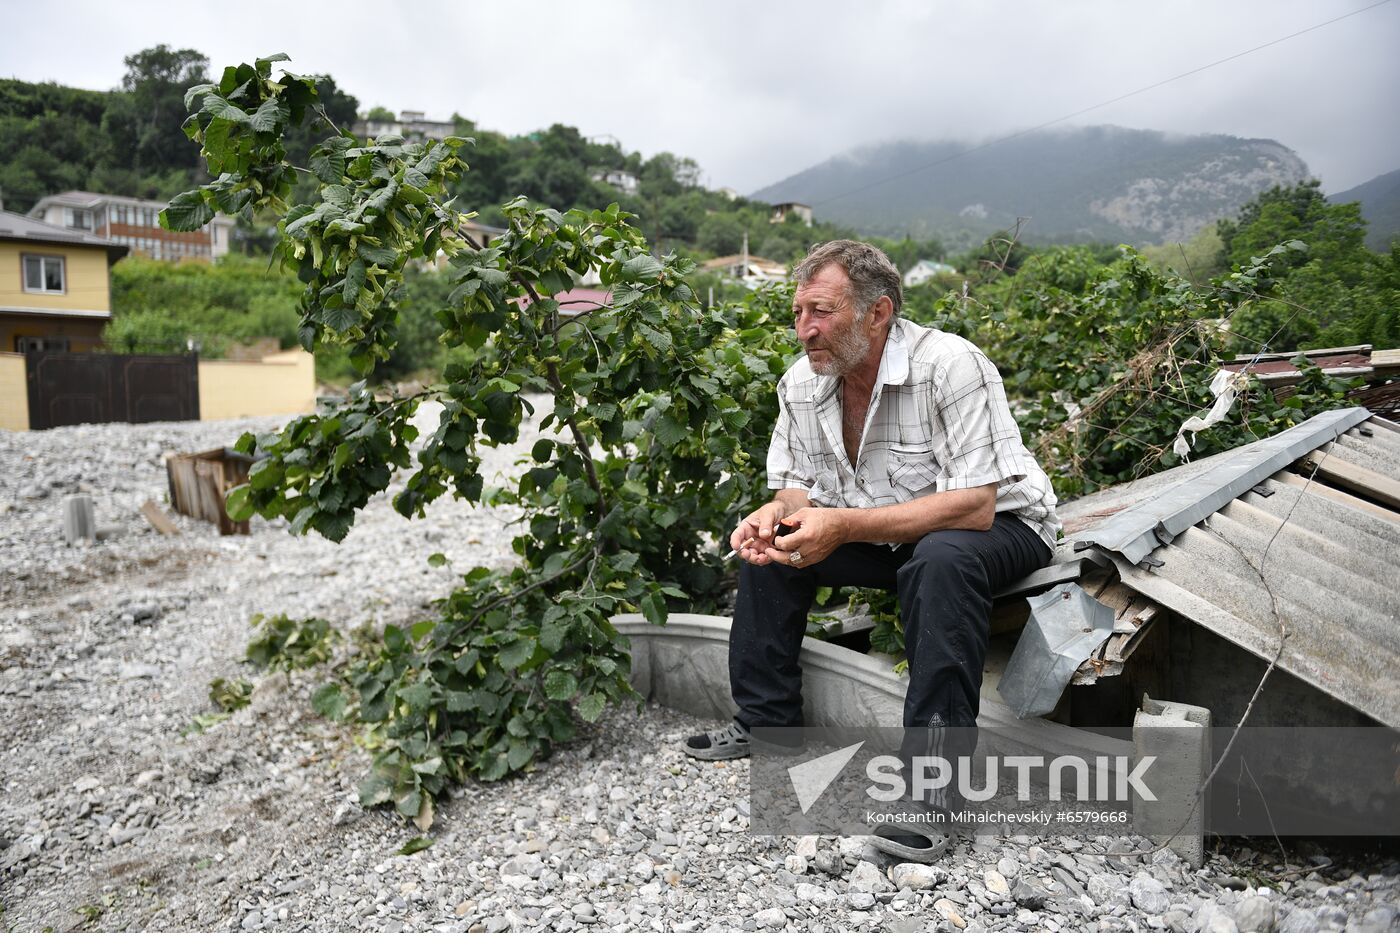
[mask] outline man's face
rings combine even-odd
[[[841,377],[855,369],[868,358],[873,341],[864,320],[858,320],[849,295],[849,278],[839,265],[832,263],[822,268],[805,284],[798,288],[794,300],[795,330],[804,347],[812,370],[817,374]]]

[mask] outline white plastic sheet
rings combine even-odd
[[[1215,374],[1209,387],[1216,398],[1215,403],[1204,416],[1193,416],[1185,421],[1179,429],[1172,450],[1184,460],[1189,459],[1191,445],[1186,432],[1196,433],[1222,421],[1228,414],[1241,390],[1246,387],[1248,380],[1247,374],[1243,372],[1233,372],[1222,369]]]

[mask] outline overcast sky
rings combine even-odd
[[[0,75],[100,89],[119,86],[125,55],[159,43],[202,51],[215,69],[272,52],[286,51],[298,73],[329,73],[366,108],[417,109],[444,120],[455,111],[510,135],[562,122],[591,135],[610,135],[646,156],[665,149],[698,160],[710,187],[728,186],[747,193],[855,146],[897,138],[984,139],[1044,123],[1367,6],[1375,0],[1212,0],[1004,2],[682,2],[678,1],[381,3],[298,0],[284,4],[54,1],[23,16],[9,15],[0,37]],[[1209,132],[1275,139],[1299,152],[1327,191],[1341,191],[1400,165],[1400,2],[1391,2],[1074,118],[1067,125],[1113,124],[1188,133]]]

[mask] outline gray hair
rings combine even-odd
[[[799,286],[804,285],[828,264],[836,264],[844,270],[849,280],[848,294],[855,306],[857,319],[863,319],[871,306],[882,296],[889,297],[893,307],[892,320],[900,315],[902,304],[902,280],[898,269],[883,251],[868,243],[843,239],[817,244],[793,270],[794,279]]]

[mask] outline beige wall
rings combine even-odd
[[[0,305],[40,309],[90,310],[110,311],[108,257],[106,248],[71,244],[27,243],[0,241]],[[65,256],[65,294],[40,294],[23,291],[22,258],[23,254]]]
[[[0,430],[19,431],[27,431],[29,426],[28,415],[27,384],[25,358],[22,354],[0,352]]]
[[[266,357],[261,362],[239,362],[219,360],[201,360],[198,364],[200,420],[208,420],[255,416],[308,413],[315,409],[315,377],[313,356],[299,348]]]

